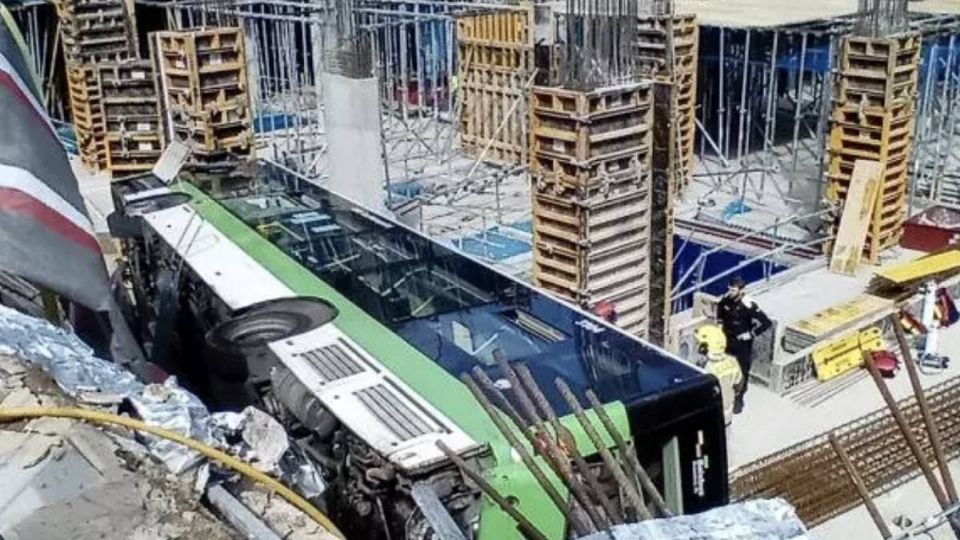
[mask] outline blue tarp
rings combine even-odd
[[[503,233],[500,225],[483,232],[460,239],[456,243],[457,247],[469,254],[483,259],[499,261],[531,251],[531,244]]]
[[[703,272],[699,280],[697,272],[686,282],[680,285],[682,290],[695,284],[702,279],[704,281],[718,275],[743,262],[748,256],[737,252],[722,250],[708,256],[703,265]],[[677,259],[673,268],[673,284],[678,284],[680,280],[697,261],[701,253],[714,247],[691,241],[684,242],[684,237],[674,235],[674,252]],[[787,266],[761,261],[755,261],[736,273],[749,283],[763,279],[767,274],[767,270],[772,275],[787,269]],[[728,280],[720,279],[700,290],[709,294],[718,295],[726,292]],[[675,301],[675,309],[679,311],[692,306],[693,295],[689,294]]]

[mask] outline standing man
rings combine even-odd
[[[747,388],[752,360],[753,340],[771,327],[772,323],[758,305],[744,295],[745,282],[741,277],[737,276],[730,280],[728,291],[722,298],[717,307],[717,318],[727,339],[727,352],[736,358],[740,366],[743,378],[737,390],[734,403],[734,413],[738,414],[742,411],[744,403],[743,398]]]

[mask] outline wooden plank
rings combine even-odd
[[[960,270],[960,250],[952,250],[929,256],[925,256],[915,260],[882,268],[875,272],[875,275],[893,284],[902,285],[923,280],[927,278],[947,272]]]
[[[845,330],[865,317],[876,312],[892,308],[894,304],[892,300],[868,294],[864,294],[850,300],[823,310],[805,319],[788,326],[788,330],[809,336],[815,341],[819,340],[836,333]]]
[[[879,162],[859,160],[855,162],[851,184],[846,197],[829,267],[831,272],[844,275],[853,275],[862,260],[864,244],[877,201],[883,168]]]

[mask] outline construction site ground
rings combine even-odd
[[[138,540],[185,537],[225,540],[242,537],[201,505],[200,496],[189,479],[175,477],[147,454],[146,449],[120,430],[105,430],[88,424],[64,419],[40,418],[0,425],[0,475],[4,480],[0,489],[0,535],[9,540],[54,539],[70,537],[74,539],[125,539]],[[0,355],[0,408],[40,406],[75,406],[74,401],[62,393],[54,381],[41,370],[12,357]]]
[[[872,379],[864,373],[856,382],[814,406],[804,406],[789,395],[778,395],[758,384],[751,385],[745,399],[746,406],[743,413],[735,417],[727,432],[729,465],[731,472],[756,459],[769,455],[806,439],[825,433],[850,421],[885,407],[883,400]],[[809,296],[818,296],[828,304],[858,290],[855,278],[838,278],[838,283],[823,269],[814,269],[808,276],[789,280],[792,285],[771,290],[769,294],[759,293],[756,297],[763,308],[782,317],[791,309],[810,310],[812,304],[801,297],[794,298],[791,294],[803,290]],[[920,476],[875,500],[881,512],[889,521],[898,516],[906,516],[916,524],[940,509],[923,477]],[[826,540],[854,538],[880,538],[865,509],[862,505],[813,529],[814,537]],[[960,325],[955,325],[940,332],[939,351],[955,361],[945,370],[936,374],[920,374],[924,389],[960,376]],[[907,373],[902,369],[887,383],[895,399],[900,400],[913,395]],[[947,527],[933,532],[934,538],[953,538]],[[953,462],[950,469],[960,471],[960,463]],[[885,343],[887,349],[896,349],[896,343]],[[868,273],[876,267],[864,267],[861,273]],[[852,280],[845,288],[844,279]]]

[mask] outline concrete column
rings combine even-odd
[[[332,73],[323,73],[322,80],[324,107],[324,120],[331,172],[328,188],[332,191],[362,205],[372,211],[385,214],[384,174],[379,113],[379,87],[376,77],[355,79]]]

